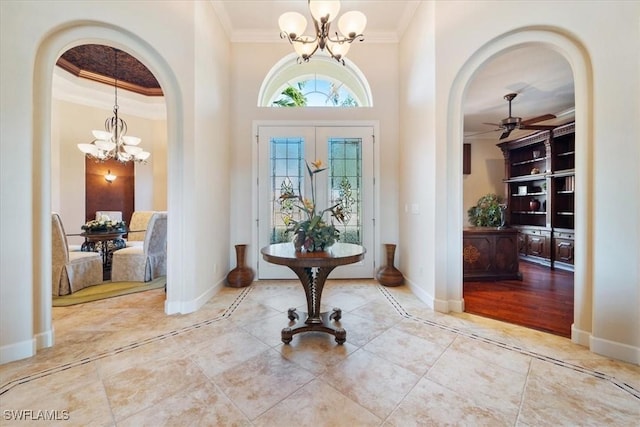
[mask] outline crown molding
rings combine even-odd
[[[114,106],[114,89],[113,84],[108,86],[97,81],[74,76],[59,67],[54,67],[52,86],[52,95],[53,99],[105,110],[112,111]],[[166,104],[163,96],[146,96],[128,90],[118,85],[118,99],[119,111],[125,114],[151,120],[166,120]]]

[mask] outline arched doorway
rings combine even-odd
[[[449,216],[447,222],[447,235],[461,237],[457,239],[450,239],[448,244],[447,289],[441,291],[452,300],[459,300],[463,306],[462,293],[462,171],[463,117],[465,93],[474,75],[485,62],[505,51],[533,44],[543,46],[558,52],[572,65],[574,76],[576,113],[576,151],[580,151],[576,157],[576,180],[581,189],[580,195],[576,197],[575,206],[577,218],[575,226],[576,244],[581,250],[575,257],[574,320],[571,333],[572,341],[588,347],[592,326],[591,322],[592,302],[590,298],[592,286],[592,275],[587,260],[591,258],[592,236],[588,227],[592,213],[591,204],[592,184],[588,177],[592,168],[588,154],[591,150],[592,142],[592,134],[589,126],[592,116],[591,102],[593,94],[590,62],[585,50],[578,41],[568,37],[559,31],[525,28],[496,38],[488,43],[479,50],[465,63],[453,82],[449,97],[450,106],[447,124],[447,164],[452,165],[447,176],[447,192],[459,196],[449,198],[447,204],[447,212],[455,212],[459,214]]]
[[[501,148],[520,146],[524,138],[548,135],[550,130],[574,121],[574,97],[573,72],[567,60],[557,51],[533,44],[503,52],[485,61],[469,83],[466,93],[464,134],[466,144],[473,150],[472,165],[463,177],[464,215],[483,198],[494,193],[507,208],[505,218],[509,229],[503,233],[521,232],[517,235],[492,236],[505,251],[494,259],[500,264],[507,259],[518,260],[517,251],[522,252],[519,267],[521,281],[500,272],[500,277],[488,278],[487,267],[496,265],[486,258],[476,259],[467,256],[464,266],[464,308],[466,312],[521,325],[568,337],[573,323],[573,275],[567,264],[551,261],[556,237],[546,239],[546,234],[557,236],[562,225],[570,227],[574,217],[553,215],[558,203],[572,201],[573,194],[556,194],[555,188],[546,192],[547,181],[566,179],[546,177],[547,154],[540,156],[544,174],[540,181],[524,181],[528,176],[521,176],[516,184],[505,185],[505,168],[511,171],[511,164],[515,161],[515,153],[505,164],[505,154]],[[515,129],[505,133],[497,124],[510,113],[526,122],[533,120],[539,129]],[[476,243],[485,245],[490,241],[490,237],[472,237],[471,233],[483,230],[469,229],[463,235],[465,251],[475,248]],[[537,212],[522,211],[523,205],[539,198],[543,199]],[[559,150],[549,148],[549,163],[558,164],[568,156],[550,158]],[[515,94],[512,112],[504,94]],[[527,195],[517,195],[519,188],[527,189]],[[541,248],[544,256],[530,256]],[[532,236],[528,245],[526,235]],[[531,166],[525,171],[530,176]],[[562,229],[568,234],[573,231]]]
[[[180,239],[171,236],[182,235],[180,192],[183,182],[182,176],[172,164],[177,164],[183,148],[175,142],[180,140],[182,128],[178,119],[184,113],[178,96],[180,89],[172,69],[162,57],[143,40],[128,32],[119,30],[111,25],[96,23],[71,23],[66,27],[51,35],[40,44],[37,54],[34,69],[33,169],[41,171],[33,181],[33,235],[41,236],[41,241],[34,248],[33,308],[35,347],[39,349],[52,346],[54,341],[51,307],[51,227],[50,223],[51,199],[51,133],[52,75],[57,58],[68,48],[98,39],[136,56],[154,73],[164,90],[167,107],[168,175],[168,206],[175,206],[170,213],[177,220],[168,222],[168,265],[178,264],[175,260],[181,252]],[[180,294],[183,281],[179,279],[180,271],[176,269],[168,272],[167,299],[164,310],[170,313],[169,304]]]

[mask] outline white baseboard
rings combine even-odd
[[[0,364],[4,364],[18,360],[28,358],[34,356],[36,353],[36,338],[31,339],[12,344],[6,346],[0,347]]]
[[[575,324],[572,324],[571,329],[571,341],[579,345],[589,348],[590,344],[591,334],[590,332],[581,330],[575,327]]]
[[[449,311],[453,312],[460,313],[464,312],[464,301],[463,299],[461,300],[449,300],[447,301],[447,305],[449,309]]]
[[[187,301],[165,301],[165,313],[169,315],[174,314],[186,314],[194,312],[200,308],[223,288],[225,279],[222,279],[213,286],[194,299]]]
[[[36,335],[35,339],[37,351],[44,348],[52,347],[55,341],[54,336],[55,338],[54,328]]]
[[[427,304],[429,308],[434,309],[434,298],[422,288],[418,286],[410,280],[405,278],[405,282],[409,287],[412,292],[418,299]]]
[[[616,359],[637,365],[640,365],[640,348],[625,344],[591,336],[590,339],[590,343],[589,347],[592,352],[608,357]]]
[[[443,313],[456,312],[464,312],[464,300],[441,300],[435,298],[421,287],[412,282],[413,281],[405,279],[405,283],[407,283],[415,296],[435,311]]]

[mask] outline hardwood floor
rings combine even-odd
[[[507,322],[547,332],[565,337],[570,337],[570,330],[573,319],[573,302],[574,296],[573,273],[561,270],[555,270],[527,262],[520,261],[520,270],[523,276],[523,280],[492,281],[465,281],[463,287],[463,294],[466,312]]]

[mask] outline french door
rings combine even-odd
[[[374,250],[373,131],[373,126],[340,127],[315,126],[259,126],[258,131],[258,249],[273,243],[289,242],[292,236],[286,232],[285,216],[298,215],[298,209],[292,209],[280,200],[280,196],[287,187],[292,188],[296,194],[300,191],[304,197],[310,198],[311,191],[306,162],[322,161],[328,170],[315,174],[315,195],[318,208],[323,209],[339,202],[344,206],[346,219],[344,224],[334,223],[340,232],[340,241],[363,245],[367,250],[365,258],[358,263],[340,267],[330,274],[332,278],[371,278],[374,273]],[[296,278],[292,271],[285,267],[268,263],[258,254],[258,279]],[[325,220],[331,220],[330,213],[325,213]]]

